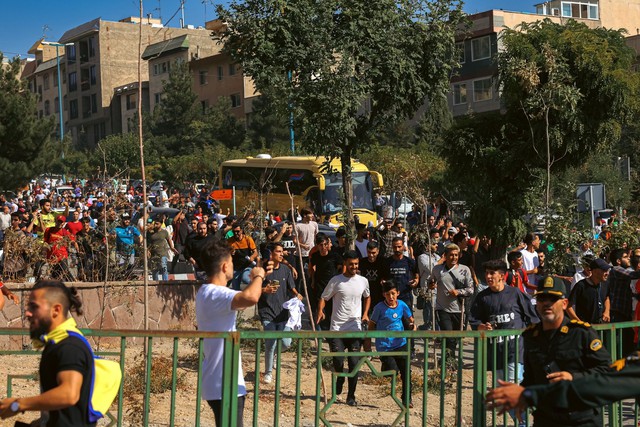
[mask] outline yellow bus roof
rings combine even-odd
[[[259,167],[263,168],[268,167],[282,169],[301,169],[310,170],[315,173],[321,173],[321,168],[324,162],[326,162],[326,157],[304,156],[281,156],[283,157],[263,158],[259,158],[249,157],[242,159],[229,160],[222,163],[222,166],[232,166]],[[369,169],[357,160],[352,159],[352,172],[367,172]],[[341,163],[339,159],[335,159],[330,162],[331,168],[341,172]]]

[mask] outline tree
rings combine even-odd
[[[47,160],[54,156],[49,138],[54,129],[53,117],[41,119],[37,117],[37,113],[35,96],[27,88],[25,82],[20,80],[20,61],[17,57],[5,64],[0,51],[0,187],[6,189],[14,189],[27,183],[34,176],[45,171]]]
[[[159,151],[167,155],[183,152],[184,148],[182,138],[186,134],[190,124],[198,117],[200,113],[196,104],[197,96],[192,89],[192,79],[187,62],[175,61],[172,65],[169,75],[169,79],[163,82],[163,94],[162,101],[156,108],[151,117],[150,130],[154,137],[154,142]]]
[[[584,161],[590,153],[609,149],[620,140],[621,130],[631,114],[630,104],[637,76],[627,76],[634,57],[633,51],[626,45],[623,30],[590,29],[585,24],[570,20],[565,24],[557,24],[547,19],[531,23],[524,23],[513,29],[507,29],[500,34],[505,49],[498,56],[500,81],[502,85],[504,102],[510,113],[512,121],[521,121],[520,125],[523,131],[528,128],[533,157],[545,166],[546,183],[545,204],[547,208],[551,202],[551,169],[556,164],[562,169],[578,161]]]
[[[569,168],[582,166],[591,155],[598,154],[605,159],[617,143],[632,115],[638,75],[630,72],[632,56],[621,32],[604,29],[591,29],[570,19],[565,25],[555,24],[547,20],[520,26],[513,30],[506,30],[501,37],[503,49],[498,58],[498,80],[505,112],[466,116],[458,119],[439,151],[451,166],[446,179],[449,185],[458,189],[471,210],[471,223],[480,231],[492,236],[505,248],[520,239],[527,228],[523,215],[540,213],[544,205],[553,205],[554,198],[547,188],[562,188],[553,184],[557,177]],[[572,188],[570,198],[576,193]]]
[[[229,25],[222,35],[226,52],[242,65],[244,73],[252,78],[258,91],[271,97],[284,117],[293,112],[297,141],[311,153],[340,159],[344,193],[348,202],[344,204],[346,222],[353,228],[352,209],[351,158],[367,149],[378,130],[412,117],[427,97],[441,96],[448,91],[449,77],[456,60],[454,36],[457,25],[463,20],[460,0],[419,1],[415,0],[381,0],[376,2],[325,0],[303,0],[292,2],[273,0],[234,0],[228,8],[218,7],[220,18]]]

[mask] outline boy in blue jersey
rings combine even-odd
[[[376,305],[369,321],[368,330],[376,330],[401,331],[405,330],[403,319],[406,319],[407,323],[412,330],[416,329],[411,311],[405,302],[397,298],[400,296],[396,283],[391,280],[387,280],[382,282],[384,300]],[[408,401],[411,408],[410,388],[411,388],[410,374],[407,370],[406,356],[381,356],[382,370],[392,370],[399,371],[402,379],[402,394],[403,402]],[[378,352],[407,351],[407,339],[402,337],[400,338],[376,338],[375,343]]]

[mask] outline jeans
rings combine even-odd
[[[402,398],[403,402],[411,402],[410,392],[411,388],[410,371],[407,373],[406,366],[406,358],[403,356],[383,356],[381,353],[380,358],[382,365],[382,370],[393,370],[400,373],[402,384]],[[401,347],[390,351],[407,351],[407,343]]]
[[[334,338],[329,340],[330,352],[343,352],[346,350],[349,352],[356,352],[360,350],[361,346],[361,340],[357,338]],[[355,399],[355,394],[358,377],[358,372],[352,377],[348,377],[348,390],[347,399]],[[344,356],[333,356],[333,363],[334,371],[338,373],[344,372]],[[347,356],[348,368],[348,372],[352,372],[359,361],[360,356]],[[344,377],[338,377],[336,381],[337,383],[337,394],[341,393],[344,382]]]
[[[222,426],[222,400],[208,400],[207,402],[212,409],[214,413],[214,417],[216,426]],[[238,396],[237,401],[237,427],[243,427],[243,415],[245,403],[245,396]]]
[[[274,356],[277,340],[275,339],[265,339],[265,374],[269,374],[272,372],[274,360]],[[287,321],[279,322],[275,322],[264,320],[262,322],[264,331],[291,331],[291,328],[286,326]],[[290,347],[292,342],[291,338],[282,338],[282,348],[286,349]]]
[[[497,379],[499,379],[510,382],[518,384],[522,383],[523,377],[524,366],[521,362],[517,364],[517,380],[516,377],[516,362],[507,362],[507,374],[506,379],[504,373],[504,369],[495,369],[494,375],[496,378],[496,386],[497,384]],[[517,419],[515,414],[515,410],[507,411],[515,422]],[[526,423],[517,421],[517,425],[520,427],[524,427]]]
[[[250,284],[250,275],[251,267],[248,267],[242,270],[234,270],[232,282],[232,288],[235,290],[241,290],[241,284]]]
[[[460,330],[461,321],[462,313],[454,313],[446,312],[442,310],[438,310],[436,313],[439,327],[441,331],[449,331],[453,330],[457,331]],[[457,345],[457,339],[453,338],[447,338],[446,341],[446,349],[454,353],[456,349]]]
[[[153,280],[162,280],[167,281],[169,280],[168,273],[168,260],[166,256],[163,256],[159,258],[152,258],[153,267],[152,276]]]
[[[423,315],[424,325],[422,329],[423,330],[432,330],[434,323],[432,317],[432,311],[433,305],[432,300],[425,300],[423,311]]]

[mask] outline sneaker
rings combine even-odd
[[[270,384],[272,381],[273,380],[272,375],[271,373],[266,373],[263,378],[263,382],[267,384]]]
[[[354,407],[358,405],[356,400],[354,399],[356,398],[348,398],[347,401],[347,405],[351,406],[355,406]]]

